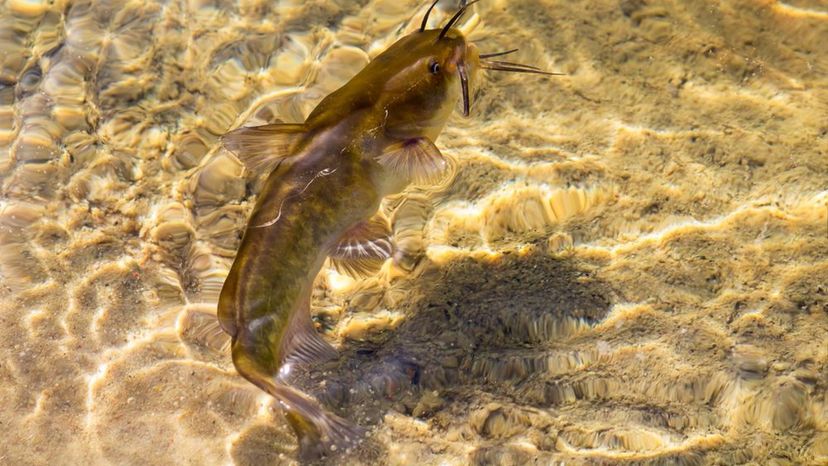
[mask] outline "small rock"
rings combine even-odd
[[[438,391],[426,391],[420,399],[418,403],[412,411],[412,415],[419,418],[432,413],[441,408],[444,404],[444,400],[439,395]]]

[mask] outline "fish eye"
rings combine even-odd
[[[432,60],[429,65],[429,71],[433,74],[437,74],[439,73],[441,69],[440,65],[437,61],[436,59],[432,59]]]

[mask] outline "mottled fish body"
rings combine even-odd
[[[334,358],[337,352],[313,330],[309,309],[313,281],[328,256],[341,269],[357,275],[375,272],[392,253],[389,225],[376,213],[383,197],[400,191],[411,182],[428,183],[443,177],[450,166],[433,143],[461,97],[465,115],[469,108],[469,81],[479,67],[487,65],[458,30],[451,28],[465,7],[442,30],[425,30],[426,19],[421,29],[399,40],[376,58],[344,86],[322,100],[303,124],[275,124],[239,129],[225,135],[224,144],[251,172],[268,176],[250,218],[239,249],[219,298],[218,316],[221,326],[232,338],[232,361],[240,374],[278,400],[298,438],[301,458],[315,458],[350,448],[361,435],[361,428],[323,409],[316,401],[285,383],[283,377],[292,365]]]

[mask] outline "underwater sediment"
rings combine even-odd
[[[462,27],[485,52],[521,47],[516,59],[567,75],[553,78],[494,74],[478,79],[470,118],[453,117],[436,145],[456,161],[456,176],[437,188],[415,188],[382,204],[393,226],[399,256],[375,277],[354,281],[326,267],[317,279],[312,308],[320,331],[343,351],[342,359],[297,375],[295,382],[340,414],[374,430],[361,449],[340,459],[349,464],[626,464],[823,464],[828,462],[828,67],[828,11],[820,2],[724,1],[719,3],[633,0],[584,2],[484,0]],[[2,463],[282,464],[294,460],[295,441],[273,401],[236,375],[214,322],[216,301],[260,185],[217,141],[222,134],[242,124],[301,120],[314,105],[400,36],[416,28],[427,4],[390,1],[153,1],[51,2],[9,0],[0,6],[0,319],[0,422],[7,435],[0,452]],[[435,24],[454,12],[455,2],[444,2],[435,14]]]

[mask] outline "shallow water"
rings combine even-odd
[[[521,47],[517,60],[567,74],[550,79],[526,75],[489,75],[480,80],[470,119],[454,116],[437,144],[458,166],[454,179],[432,189],[414,188],[382,205],[393,221],[400,257],[375,277],[355,282],[326,268],[318,279],[313,307],[322,331],[343,350],[343,360],[297,375],[296,382],[340,414],[374,429],[368,441],[339,464],[828,464],[828,11],[817,0],[691,2],[660,0],[554,1],[483,0],[462,27],[485,53]],[[2,464],[281,464],[293,461],[295,440],[271,400],[236,375],[214,323],[215,304],[259,184],[216,142],[221,134],[244,123],[298,120],[398,37],[416,28],[427,4],[408,1],[133,1],[85,2],[8,0],[0,6],[0,337],[0,424],[5,435],[0,457]],[[448,1],[432,20],[444,21],[456,5]]]

